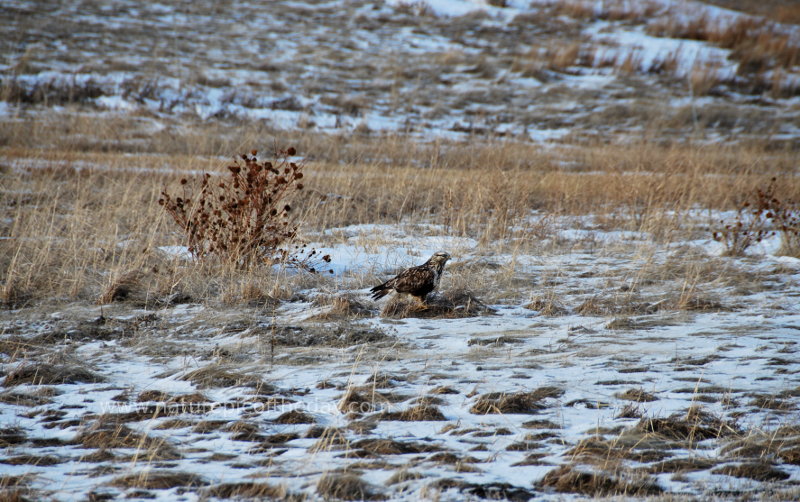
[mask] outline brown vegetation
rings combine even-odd
[[[701,441],[710,438],[729,437],[739,433],[739,428],[733,423],[721,419],[696,406],[687,410],[685,414],[675,414],[665,418],[644,418],[635,426],[640,432],[654,434],[669,439],[693,442]]]
[[[750,194],[744,194],[743,200],[734,219],[728,222],[721,220],[722,229],[713,232],[714,239],[724,243],[726,254],[730,256],[741,256],[751,246],[776,233],[781,236],[781,248],[779,252],[783,255],[800,257],[800,202],[790,199],[781,199],[777,194],[777,178],[773,176],[767,185],[755,188]]]
[[[275,419],[275,423],[282,424],[312,424],[316,422],[313,416],[307,413],[300,410],[292,410],[284,413]]]
[[[437,406],[425,404],[421,404],[398,412],[382,412],[380,416],[381,420],[409,421],[413,422],[420,421],[446,421],[447,419]]]
[[[540,401],[546,398],[556,398],[563,395],[563,389],[552,387],[543,387],[530,392],[519,392],[511,394],[499,393],[490,393],[481,395],[470,409],[470,413],[477,414],[503,414],[516,413],[531,414],[545,408],[545,407]]]
[[[472,317],[482,314],[493,314],[493,309],[489,307],[469,291],[452,288],[440,294],[431,295],[424,306],[419,305],[416,301],[404,299],[397,294],[389,300],[380,312],[381,317],[398,318],[412,317],[423,318],[455,318]]]
[[[110,485],[125,488],[168,489],[178,487],[183,487],[188,488],[206,485],[209,483],[201,477],[195,474],[170,470],[158,471],[160,470],[149,470],[141,473],[137,473],[121,476],[116,478],[111,481]]]
[[[240,385],[254,388],[258,392],[262,392],[267,393],[273,391],[274,387],[264,382],[256,376],[247,374],[238,373],[236,367],[227,367],[216,364],[211,364],[188,372],[180,378],[192,382],[200,388],[231,387]]]
[[[582,471],[578,466],[564,465],[547,473],[537,485],[543,488],[549,488],[559,492],[584,494],[590,496],[612,496],[616,495],[637,496],[644,496],[660,494],[664,490],[648,478],[639,476],[628,479],[597,471],[588,472]]]
[[[650,142],[628,147],[600,146],[546,151],[516,143],[441,146],[424,146],[389,139],[368,141],[363,147],[396,164],[391,167],[373,164],[308,164],[304,199],[293,205],[307,232],[349,224],[407,221],[443,224],[449,234],[476,237],[483,247],[518,238],[538,242],[548,231],[529,218],[534,208],[552,214],[580,214],[624,210],[612,223],[619,228],[651,231],[665,239],[678,237],[680,214],[696,207],[725,209],[738,206],[743,195],[763,183],[763,173],[791,172],[795,169],[790,152],[768,151],[752,146],[660,146]],[[13,213],[3,230],[9,238],[1,241],[2,299],[8,305],[20,306],[48,298],[155,301],[174,302],[176,293],[194,300],[250,301],[253,289],[276,298],[287,298],[285,278],[266,273],[259,267],[241,270],[220,263],[192,264],[163,253],[158,247],[182,243],[175,239],[156,204],[162,187],[185,175],[162,172],[163,157],[138,157],[136,164],[121,156],[70,151],[16,149],[5,154],[21,164],[37,166],[10,168],[4,176],[6,189],[0,195],[0,203]],[[775,197],[785,201],[800,190],[794,178],[786,176],[777,186]],[[187,168],[213,172],[211,158],[175,156],[175,161],[184,161]],[[437,159],[429,168],[414,167],[411,155]],[[358,309],[352,304],[342,309]]]
[[[697,63],[688,76],[694,95],[704,95],[718,84],[724,84],[749,92],[760,93],[766,90],[774,96],[792,95],[798,92],[797,84],[787,83],[782,77],[783,70],[796,68],[800,63],[800,45],[791,34],[777,23],[796,22],[797,7],[784,6],[763,11],[777,22],[755,17],[743,16],[733,20],[726,17],[697,14],[687,20],[685,15],[674,14],[660,4],[646,1],[634,3],[618,1],[605,2],[601,5],[581,0],[569,0],[558,4],[556,12],[579,20],[600,19],[645,25],[647,33],[654,36],[705,41],[730,50],[732,59],[738,62],[738,77],[747,76],[739,80],[721,76],[713,62]],[[568,51],[560,49],[548,55],[551,69],[568,72],[571,65],[578,63],[580,53],[585,55],[579,60],[582,66],[612,66],[624,74],[648,72],[677,75],[678,65],[674,58],[655,63],[652,67],[643,67],[636,51],[608,56],[599,48],[573,42]],[[534,52],[533,58],[542,58]]]
[[[74,365],[57,365],[44,363],[42,364],[22,364],[10,371],[6,376],[3,382],[4,386],[8,387],[21,384],[42,385],[89,383],[95,383],[104,381],[103,377],[82,366]]]
[[[323,476],[317,484],[317,493],[321,496],[327,499],[350,500],[384,500],[386,497],[376,490],[376,488],[367,483],[355,475],[347,474],[330,473]]]
[[[294,193],[303,189],[303,165],[289,159],[297,152],[291,147],[274,153],[274,161],[258,161],[255,149],[251,155],[244,154],[227,168],[230,179],[213,179],[209,173],[202,175],[199,188],[191,185],[186,177],[181,179],[182,194],[173,196],[164,189],[158,202],[174,220],[185,234],[189,252],[197,258],[219,257],[245,269],[258,262],[267,265],[278,262],[302,266],[316,254],[314,250],[305,251],[304,246],[295,243],[299,226],[290,218],[293,213],[290,202]],[[321,259],[329,261],[329,256]]]
[[[660,2],[566,0],[514,19],[508,32],[483,13],[444,19],[422,3],[406,2],[389,15],[370,16],[360,1],[308,8],[288,2],[279,9],[313,23],[359,6],[355,25],[467,41],[502,33],[490,47],[419,54],[419,61],[360,62],[347,51],[305,47],[284,72],[339,59],[354,78],[367,67],[370,85],[356,96],[324,72],[287,90],[274,63],[258,61],[249,69],[270,74],[223,99],[255,108],[263,82],[288,96],[267,103],[272,109],[308,112],[301,130],[280,131],[261,119],[176,117],[166,101],[160,110],[97,114],[93,99],[112,91],[90,80],[53,80],[32,88],[16,78],[2,79],[0,96],[22,105],[0,123],[0,303],[8,315],[3,324],[0,404],[13,408],[20,425],[0,432],[5,464],[38,471],[68,461],[81,463],[70,473],[104,483],[85,498],[151,497],[150,489],[194,490],[202,498],[377,500],[396,497],[463,498],[529,500],[544,490],[594,497],[656,497],[664,491],[650,476],[670,473],[677,484],[685,472],[740,477],[778,485],[800,461],[800,435],[793,425],[775,428],[773,419],[792,419],[800,389],[756,392],[731,387],[715,374],[718,360],[764,367],[763,379],[772,390],[789,376],[797,347],[782,336],[791,327],[779,320],[794,298],[779,296],[794,270],[787,263],[738,254],[771,231],[783,232],[785,253],[798,256],[798,142],[784,127],[797,112],[775,99],[797,91],[788,84],[799,61],[797,44],[772,22],[748,19],[724,27],[706,18],[675,24]],[[295,274],[276,264],[312,268],[296,243],[347,244],[373,254],[395,243],[381,223],[407,237],[445,237],[461,250],[426,309],[393,300],[381,311],[363,293],[379,272],[370,257],[340,274]],[[741,70],[734,80],[720,81],[717,63],[698,63],[688,76],[679,76],[679,53],[645,68],[640,52],[608,52],[581,35],[584,18],[627,27],[647,24],[651,33],[705,40],[730,49]],[[499,456],[517,466],[554,466],[536,486],[477,481]],[[365,125],[374,103],[409,117],[408,134],[376,132]],[[303,96],[316,96],[310,85],[323,89],[319,112],[366,120],[320,133]],[[28,477],[1,477],[0,500],[34,500],[54,495],[28,490]],[[232,163],[219,158],[271,144],[295,145],[309,160],[301,162],[290,149],[268,163],[246,154]],[[646,416],[667,396],[690,403],[719,402],[723,416],[695,406],[668,417]],[[418,140],[449,106],[464,112],[451,137]],[[669,345],[678,331],[720,342],[710,355]],[[582,89],[570,83],[589,66],[617,78],[601,88]],[[130,356],[155,371],[130,383],[113,364]],[[528,142],[528,127],[571,131],[544,146]],[[639,335],[664,351],[643,360],[624,346]],[[489,303],[521,320],[514,330],[495,329]],[[134,100],[154,100],[156,83],[124,82]],[[695,243],[715,235],[730,251],[714,257]],[[14,74],[39,71],[43,60],[26,56],[14,61]],[[465,333],[446,333],[449,319],[480,316]],[[289,316],[280,313],[289,304],[310,306],[322,314]],[[686,320],[719,314],[721,333]],[[687,498],[718,495],[692,477]],[[767,428],[743,430],[735,420],[764,416]],[[573,442],[577,415],[599,419]],[[387,437],[386,431],[428,429],[431,437]],[[243,475],[211,480],[214,461]],[[231,86],[227,77],[196,76],[200,86]],[[458,95],[465,73],[486,89]],[[96,391],[121,408],[99,416]],[[734,339],[739,334],[760,337],[752,354]],[[63,44],[73,44],[63,27],[42,25]],[[384,486],[370,485],[365,470],[385,470]],[[580,387],[561,387],[584,368],[591,368]],[[321,379],[297,384],[293,377],[309,368]],[[754,94],[719,100],[728,85]],[[505,83],[519,76],[531,77],[523,93]],[[341,415],[331,421],[322,405],[337,402]],[[495,131],[506,124],[524,124],[524,133]],[[720,210],[739,211],[740,217],[718,222]],[[188,244],[193,256],[178,255],[169,246]],[[685,99],[692,103],[676,109],[658,102]],[[750,315],[752,292],[767,292]],[[214,440],[226,444],[220,452],[207,450]],[[430,347],[459,347],[458,356]],[[174,382],[195,389],[173,394]],[[31,485],[46,490],[47,474]],[[744,214],[760,217],[751,230]],[[170,309],[187,301],[203,305]],[[156,72],[171,79],[171,67]]]
[[[244,499],[271,500],[271,499],[292,500],[284,487],[277,487],[266,483],[250,482],[243,482],[241,483],[225,483],[207,488],[204,493],[211,497],[223,499]]]
[[[433,445],[429,445],[420,443],[408,442],[401,442],[390,439],[363,439],[350,444],[351,448],[360,448],[379,455],[397,455],[437,451],[440,449]]]

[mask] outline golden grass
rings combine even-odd
[[[651,232],[655,238],[669,242],[680,234],[682,217],[688,209],[732,209],[770,176],[797,172],[796,156],[792,151],[768,149],[765,145],[723,145],[661,144],[645,141],[630,145],[584,144],[542,149],[535,145],[514,142],[424,143],[401,137],[363,138],[345,145],[340,138],[324,135],[297,134],[299,153],[311,158],[306,169],[305,188],[294,202],[304,234],[355,223],[436,224],[448,235],[473,237],[484,250],[529,251],[550,234],[549,216],[567,214],[603,216],[606,227]],[[0,297],[6,305],[19,306],[44,300],[136,301],[144,305],[167,304],[177,293],[190,300],[235,303],[289,298],[294,285],[309,287],[333,279],[280,276],[258,265],[242,270],[230,265],[188,262],[162,253],[160,246],[184,244],[181,234],[157,202],[163,187],[175,188],[180,178],[198,179],[203,172],[221,173],[234,153],[264,146],[264,140],[245,135],[246,147],[229,150],[221,159],[212,140],[201,147],[200,135],[210,132],[203,125],[175,138],[170,145],[156,140],[147,144],[155,153],[134,156],[121,152],[87,151],[57,136],[57,123],[40,122],[29,133],[39,144],[30,145],[17,123],[3,132],[12,144],[0,149],[0,204],[9,216],[0,223]],[[137,127],[136,120],[126,124],[99,119],[94,138],[99,143],[110,141],[121,129]],[[785,198],[800,191],[798,178],[784,175],[778,196]],[[61,127],[77,127],[87,134],[89,125],[69,123]],[[227,147],[242,146],[232,142],[219,142]],[[530,217],[535,209],[546,218]],[[187,154],[193,145],[199,149],[195,155]],[[286,140],[284,132],[274,142]]]

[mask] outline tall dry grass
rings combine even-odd
[[[159,237],[163,215],[149,208],[157,196],[156,184],[144,174],[134,175],[117,173],[113,164],[107,166],[108,170],[77,169],[73,160],[52,158],[33,168],[5,167],[2,204],[13,216],[3,224],[2,257],[3,280],[2,297],[9,304],[23,303],[31,297],[76,298],[90,296],[121,273],[125,267],[143,262],[148,252]]]
[[[686,234],[682,217],[691,209],[736,209],[747,194],[771,176],[780,176],[779,196],[787,198],[800,191],[795,154],[790,151],[771,151],[760,145],[664,145],[646,141],[631,145],[586,144],[543,149],[534,145],[509,142],[478,143],[420,142],[401,137],[341,138],[307,133],[296,138],[300,154],[308,157],[304,189],[292,204],[299,212],[301,236],[314,237],[314,232],[352,224],[375,223],[404,224],[427,223],[439,225],[444,233],[475,238],[481,248],[515,253],[531,251],[548,233],[547,219],[531,216],[534,209],[541,215],[612,215],[602,220],[609,227],[649,232],[653,238],[668,241]],[[13,127],[5,133],[23,144],[1,148],[2,180],[0,203],[8,216],[0,225],[0,292],[5,305],[18,306],[45,300],[132,300],[151,306],[181,295],[200,301],[249,302],[267,304],[274,298],[288,298],[296,286],[309,287],[329,279],[292,276],[256,265],[243,270],[217,263],[195,264],[163,253],[158,247],[185,244],[180,233],[157,202],[162,188],[177,187],[181,177],[198,178],[205,172],[223,172],[229,162],[216,151],[251,139],[252,143],[230,153],[271,146],[252,134],[235,140],[225,137],[199,141],[210,129],[201,126],[182,135],[154,135],[145,145],[155,153],[135,155],[83,149],[59,136],[57,125],[41,124],[30,134],[38,140],[33,149]],[[112,124],[91,137],[99,144],[112,144],[121,124]],[[199,153],[187,156],[186,147],[197,144]],[[286,139],[276,134],[274,141],[279,144]]]

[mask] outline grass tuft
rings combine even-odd
[[[644,418],[636,425],[636,429],[641,432],[654,434],[669,439],[688,441],[692,443],[706,439],[735,436],[741,432],[736,424],[721,419],[697,406],[688,409],[684,414],[675,414],[665,418]]]
[[[413,422],[422,421],[447,421],[446,417],[436,406],[424,403],[396,412],[390,412],[386,411],[381,413],[380,420],[395,421]]]
[[[648,478],[641,476],[629,479],[598,471],[590,472],[585,472],[573,465],[565,465],[556,469],[549,471],[537,485],[541,488],[550,489],[564,493],[576,493],[591,496],[613,496],[617,495],[632,496],[649,496],[661,494],[664,490]]]
[[[206,480],[200,476],[190,473],[171,470],[149,470],[142,472],[116,477],[109,483],[113,486],[124,488],[163,489],[169,489],[179,487],[190,488],[203,486],[209,484]]]
[[[546,407],[539,401],[549,397],[554,398],[563,395],[563,389],[552,387],[544,387],[531,392],[519,392],[511,394],[499,393],[490,393],[481,395],[470,409],[470,413],[477,414],[509,414],[513,413],[524,414],[534,414]]]
[[[253,482],[242,482],[240,483],[225,483],[207,488],[204,492],[207,496],[222,499],[254,499],[263,500],[267,499],[284,500],[292,500],[285,487],[274,486],[267,483]]]
[[[374,487],[357,476],[352,474],[328,473],[323,476],[318,482],[316,486],[317,493],[322,497],[326,499],[331,499],[352,501],[361,500],[383,500],[387,498]]]
[[[464,289],[451,289],[443,293],[429,297],[424,307],[414,300],[408,300],[396,294],[382,309],[381,316],[391,318],[405,318],[409,317],[420,318],[462,318],[494,313],[494,309],[488,306],[475,296],[471,291]]]
[[[77,366],[57,365],[45,363],[23,363],[10,371],[6,376],[3,382],[4,386],[12,386],[25,384],[38,385],[45,385],[91,383],[103,382],[106,379],[84,367]]]

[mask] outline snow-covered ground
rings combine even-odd
[[[743,89],[763,88],[757,78],[800,89],[800,68],[790,67],[753,76],[733,56],[732,51],[703,41],[655,37],[645,29],[652,23],[705,21],[711,26],[725,26],[744,15],[692,1],[580,2],[595,18],[574,19],[556,10],[557,3],[546,1],[433,0],[425,2],[345,0],[238,3],[235,8],[205,1],[186,6],[121,1],[99,4],[11,3],[0,9],[3,60],[0,69],[6,103],[0,110],[5,119],[70,105],[130,115],[189,121],[254,120],[279,129],[300,129],[331,133],[409,133],[424,138],[506,137],[545,143],[574,137],[637,137],[647,125],[641,119],[669,119],[669,133],[680,139],[689,131],[699,140],[744,139],[770,134],[783,140],[797,138],[797,93],[748,92]],[[707,96],[696,96],[698,73],[737,85],[720,85]],[[796,26],[775,24],[774,34],[787,33],[795,44],[800,36]],[[632,13],[629,19],[613,20],[604,10]]]
[[[629,494],[665,491],[675,495],[754,494],[770,489],[790,497],[800,477],[797,452],[799,408],[800,260],[766,254],[772,244],[741,258],[722,257],[717,242],[701,241],[659,247],[637,232],[574,231],[575,221],[567,221],[553,236],[562,251],[532,255],[485,254],[469,240],[437,235],[432,229],[367,224],[330,230],[318,237],[317,248],[331,255],[337,288],[327,295],[311,288],[290,301],[259,308],[177,305],[150,312],[121,304],[101,306],[73,305],[41,317],[39,309],[1,312],[4,386],[0,411],[6,449],[0,468],[5,477],[22,476],[35,491],[62,501],[97,496],[190,500],[257,488],[316,497],[419,499],[459,500],[495,496],[517,500],[561,500],[565,496],[537,483],[562,464],[628,481]],[[364,289],[350,289],[357,275],[387,277],[403,267],[422,262],[437,248],[453,253],[438,296],[447,297],[465,277],[473,281],[476,298],[495,299],[478,315],[383,317]],[[335,299],[347,299],[350,310],[337,309]],[[738,472],[736,466],[755,464],[760,470]]]
[[[743,257],[725,256],[723,245],[708,238],[712,226],[737,214],[700,209],[680,219],[680,236],[667,244],[645,232],[607,230],[590,215],[550,215],[541,242],[478,242],[425,222],[350,225],[310,236],[314,249],[331,257],[331,274],[281,299],[260,298],[249,306],[200,303],[179,294],[142,305],[131,300],[105,305],[73,303],[0,310],[0,498],[6,494],[58,500],[267,498],[432,500],[497,499],[573,500],[583,496],[665,494],[678,500],[773,497],[800,500],[800,259],[778,255],[777,236],[758,243]],[[54,122],[68,145],[74,117],[126,117],[144,125],[134,138],[111,129],[103,145],[75,142],[93,152],[139,152],[130,143],[197,124],[255,122],[277,129],[352,135],[400,134],[423,140],[504,138],[541,143],[627,140],[646,134],[653,142],[774,140],[796,145],[800,134],[799,68],[782,69],[786,94],[758,90],[731,50],[702,41],[653,36],[650,23],[704,19],[724,25],[744,15],[693,1],[574,1],[574,14],[559,12],[550,0],[318,0],[250,2],[34,2],[11,0],[0,5],[0,125]],[[453,254],[430,310],[406,311],[369,300],[368,289],[405,267],[421,263],[439,249]],[[110,169],[106,158],[91,161],[6,150],[0,169],[71,168],[75,174]],[[124,162],[112,172],[174,172],[168,157],[145,168]],[[697,95],[700,69],[726,81]],[[185,248],[162,245],[157,251],[192,266]],[[797,41],[798,26],[775,25],[774,30]],[[616,19],[605,8],[633,13]]]

